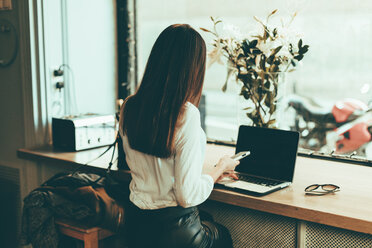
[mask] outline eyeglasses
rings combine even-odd
[[[305,190],[306,194],[315,195],[323,195],[339,191],[340,189],[340,187],[336,185],[330,184],[314,184],[305,188]],[[320,186],[321,190],[317,190]]]

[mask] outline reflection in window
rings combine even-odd
[[[200,27],[211,28],[210,16],[216,16],[231,24],[240,28],[242,33],[248,32],[257,25],[252,16],[265,17],[274,9],[278,9],[278,23],[281,16],[285,18],[297,10],[298,14],[292,25],[294,29],[301,32],[305,43],[310,45],[309,52],[295,72],[286,75],[286,82],[291,94],[286,98],[288,105],[285,114],[285,122],[281,127],[300,131],[302,137],[300,147],[328,154],[341,154],[365,157],[372,160],[372,148],[369,141],[371,138],[369,124],[372,118],[366,111],[371,98],[372,64],[372,31],[371,16],[372,2],[364,1],[353,2],[345,0],[314,1],[294,0],[279,1],[271,0],[260,1],[246,0],[225,1],[207,0],[203,1],[189,0],[163,0],[153,1],[137,0],[137,25],[138,74],[141,79],[145,64],[155,39],[164,28],[173,23],[187,23],[199,30]],[[223,141],[234,141],[237,136],[238,126],[246,121],[241,114],[241,104],[238,97],[239,86],[231,81],[226,94],[221,91],[226,75],[226,66],[215,64],[207,69],[205,81],[204,93],[206,97],[206,131],[209,139]],[[213,36],[201,31],[200,32],[208,45],[212,42]],[[346,111],[338,111],[346,106]],[[347,97],[354,100],[345,100]]]

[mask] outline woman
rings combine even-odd
[[[206,200],[212,191],[214,183],[222,176],[224,172],[234,170],[238,163],[226,156],[220,159],[218,163],[212,168],[203,168],[204,154],[206,143],[206,138],[200,124],[200,114],[197,108],[201,97],[205,71],[206,49],[205,43],[200,34],[188,25],[184,24],[177,24],[170,26],[163,31],[155,42],[148,60],[142,81],[140,86],[135,94],[127,98],[121,110],[120,125],[120,131],[123,141],[123,146],[128,165],[131,170],[132,178],[130,185],[130,198],[131,206],[126,210],[127,222],[127,232],[130,247],[224,247],[232,247],[231,237],[227,229],[211,220],[201,222],[197,206]]]

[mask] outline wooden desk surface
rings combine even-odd
[[[309,158],[298,156],[293,184],[287,188],[278,191],[262,197],[256,197],[221,189],[214,189],[209,199],[238,206],[294,218],[365,233],[372,234],[372,167],[368,167],[332,161]],[[78,152],[58,152],[49,147],[48,148],[32,149],[21,149],[17,151],[20,158],[36,161],[78,165],[84,164],[102,153],[107,148],[101,148]],[[334,194],[330,194],[322,196],[311,196],[303,194],[305,187],[315,183],[330,183],[335,184],[341,187],[341,191]],[[205,163],[212,165],[215,164],[222,155],[232,155],[234,152],[234,148],[224,146],[207,144]],[[111,155],[110,151],[101,158],[91,163],[91,167],[106,168]]]

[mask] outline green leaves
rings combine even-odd
[[[272,65],[274,61],[275,57],[275,55],[271,55],[267,58],[266,62],[270,65]]]
[[[298,43],[298,53],[296,55],[292,53],[294,56],[293,58],[298,61],[302,60],[304,56],[304,55],[308,50],[309,49],[309,45],[304,45],[303,47],[303,42],[301,38]],[[291,48],[293,52],[293,48],[291,46]],[[293,66],[293,63],[292,64]]]
[[[221,20],[215,20],[211,15],[210,18],[214,24],[215,25],[219,23],[223,23],[222,22]]]
[[[281,50],[283,46],[279,46],[273,50],[272,51],[272,52],[266,61],[269,65],[272,65],[273,64],[276,57],[276,54]]]
[[[216,29],[217,24],[222,23],[222,20],[216,19],[211,16],[210,15],[210,19],[211,19],[213,23],[213,27],[214,31],[212,31],[208,29],[200,27],[199,26],[200,30],[201,30],[205,32],[210,33],[217,37],[218,39],[219,37],[219,36],[217,32],[217,27]],[[214,40],[216,41],[214,42],[220,42],[218,41]]]
[[[257,44],[258,44],[258,40],[253,40],[249,41],[248,39],[244,39],[241,44],[241,48],[243,51],[245,56],[250,57],[255,57],[253,56],[262,53],[259,49],[256,48]]]
[[[298,43],[298,48],[301,48],[302,46],[302,39],[300,39]]]
[[[241,89],[240,95],[241,95],[247,100],[249,100],[251,95],[247,87],[243,86]]]
[[[263,54],[261,54],[260,59],[260,67],[264,72],[266,69],[266,56]]]
[[[270,13],[267,18],[267,20],[279,10],[277,9],[276,9]]]
[[[300,54],[298,55],[297,55],[293,58],[296,59],[298,61],[302,60],[304,56]]]
[[[306,45],[300,48],[299,49],[299,53],[303,55],[304,54],[308,51],[309,45]]]
[[[215,33],[207,29],[200,27],[201,30],[205,32],[208,32],[213,34]]]
[[[209,55],[212,61],[221,61],[219,56],[224,57],[227,62],[227,74],[222,89],[224,93],[227,89],[227,85],[232,75],[234,75],[237,82],[241,84],[240,95],[249,102],[249,107],[244,109],[248,118],[252,120],[254,126],[270,127],[275,124],[275,113],[277,105],[279,78],[280,73],[293,71],[297,64],[297,62],[302,60],[309,49],[309,45],[304,44],[303,40],[300,39],[293,43],[288,44],[288,41],[292,40],[290,36],[287,41],[282,42],[287,38],[282,36],[286,34],[281,33],[281,28],[272,27],[269,22],[270,18],[278,12],[274,10],[263,21],[256,17],[253,18],[262,26],[262,33],[261,31],[242,40],[232,37],[220,37],[217,31],[217,27],[222,21],[217,18],[209,17],[213,23],[213,29],[199,28],[204,32],[215,35],[212,45],[214,49]],[[289,25],[297,14],[294,14],[288,22],[282,25]]]
[[[277,37],[278,32],[277,34],[277,28],[274,28],[272,33],[274,38],[278,38]]]
[[[267,125],[268,127],[272,126],[276,123],[276,119],[272,119],[268,121]]]
[[[249,47],[252,48],[256,47],[258,43],[258,40],[253,40],[249,43]]]
[[[281,50],[283,46],[279,46],[273,50],[270,56],[274,56]]]
[[[227,86],[227,84],[233,72],[233,69],[229,67],[228,67],[226,79],[224,85],[223,84],[222,91],[225,92],[226,92]]]

